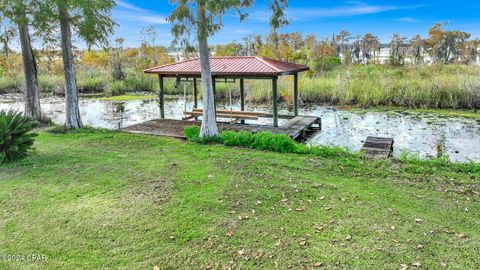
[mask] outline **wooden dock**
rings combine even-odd
[[[275,127],[266,125],[262,125],[242,124],[238,123],[234,124],[223,122],[218,122],[218,125],[221,130],[246,131],[254,133],[265,131],[269,131],[275,134],[285,134],[296,140],[302,140],[310,132],[321,128],[321,120],[319,117],[309,116],[298,116],[289,120],[283,125],[279,127]],[[166,119],[155,119],[149,121],[137,124],[124,128],[123,131],[134,133],[172,137],[185,139],[184,128],[191,125],[201,125],[201,121],[190,121]]]

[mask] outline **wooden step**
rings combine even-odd
[[[391,157],[393,150],[394,139],[392,138],[388,138],[378,137],[368,136],[362,148],[362,152],[363,151],[366,158],[378,159],[381,158],[387,158]]]

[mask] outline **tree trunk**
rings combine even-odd
[[[76,86],[76,77],[72,47],[72,35],[70,27],[70,20],[67,8],[64,6],[59,6],[59,16],[61,32],[62,53],[64,66],[65,86],[66,112],[66,128],[70,129],[75,128],[82,128],[83,126],[80,115],[78,103],[78,94]]]
[[[196,8],[198,20],[197,31],[199,46],[201,69],[203,96],[203,118],[201,128],[200,137],[212,137],[219,136],[219,131],[217,126],[214,96],[211,71],[209,59],[206,25],[206,16],[204,7],[200,4],[197,3]]]
[[[39,90],[37,74],[37,69],[32,49],[30,37],[28,30],[28,23],[18,23],[21,47],[24,71],[26,85],[25,92],[25,115],[41,121],[43,120],[41,111],[39,94]]]

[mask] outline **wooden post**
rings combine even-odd
[[[198,96],[197,89],[197,79],[195,78],[193,78],[193,82],[194,96],[194,108],[197,108],[198,107],[197,96]]]
[[[298,116],[298,73],[295,73],[294,76],[294,115],[297,116]]]
[[[242,112],[245,111],[245,101],[244,84],[244,79],[242,79],[244,78],[240,79],[240,89],[241,109]],[[241,123],[244,124],[245,122],[245,120],[241,120]]]
[[[241,105],[240,103],[241,107],[241,111],[244,111],[245,109],[245,103],[244,86],[244,79],[242,79],[244,78],[240,79],[240,91]]]
[[[212,76],[213,95],[214,101],[214,106],[215,116],[216,114],[217,107],[216,104],[216,81],[215,77]]]
[[[277,77],[275,77],[272,79],[272,83],[273,97],[272,95],[273,103],[273,125],[274,127],[278,127],[278,111],[277,104],[278,100],[277,89]]]
[[[164,80],[162,76],[160,74],[159,76],[159,89],[160,87],[158,94],[159,103],[160,113],[160,118],[163,119],[165,118],[164,105],[164,91],[165,93],[164,84]]]

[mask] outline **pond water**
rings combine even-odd
[[[342,146],[354,151],[359,150],[367,136],[393,137],[395,141],[394,148],[394,153],[397,157],[404,151],[425,158],[437,157],[441,153],[448,155],[451,161],[466,162],[472,161],[480,163],[480,120],[458,117],[444,117],[426,113],[408,113],[400,111],[380,112],[358,112],[342,110],[333,107],[319,106],[300,109],[300,114],[319,116],[322,120],[322,130],[310,137],[306,143],[314,145]],[[159,108],[156,100],[137,100],[122,102],[105,101],[89,98],[80,98],[80,107],[83,123],[90,126],[117,129],[159,117]],[[62,97],[47,96],[40,99],[43,112],[55,122],[60,124],[64,123],[64,101]],[[172,97],[167,97],[165,107],[166,118],[181,119],[184,108],[191,110],[193,105],[190,98],[185,106],[184,98]],[[0,95],[0,109],[10,109],[23,110],[23,102],[19,95]],[[246,105],[248,110],[265,111],[270,112],[269,106]],[[239,104],[226,104],[218,103],[219,108],[228,108],[239,109]],[[280,114],[286,114],[291,113],[286,106],[280,106]],[[252,123],[271,124],[271,119],[263,119]]]

